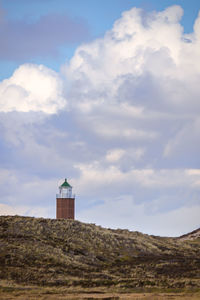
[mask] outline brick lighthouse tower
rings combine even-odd
[[[74,214],[75,208],[75,198],[76,197],[72,196],[72,189],[71,185],[67,182],[67,180],[66,178],[64,182],[59,188],[59,194],[56,195],[56,217],[57,219],[61,218],[68,219],[74,219],[74,218],[75,212]]]

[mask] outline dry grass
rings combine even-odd
[[[0,217],[0,278],[9,282],[20,284],[40,286],[40,292],[45,287],[58,289],[62,287],[66,289],[90,291],[103,288],[104,292],[109,290],[122,293],[143,292],[147,291],[151,292],[163,290],[180,292],[185,290],[196,291],[200,288],[200,239],[187,241],[171,238],[156,237],[121,229],[115,230],[102,228],[93,224],[85,224],[77,221],[67,220],[57,220],[14,216],[16,217],[8,217]],[[70,299],[68,298],[56,298],[60,299]],[[40,295],[44,299],[45,295]]]
[[[29,285],[20,285],[13,282],[13,283],[6,281],[2,281],[0,289],[0,300],[10,300],[14,299],[21,300],[37,300],[54,300],[52,299],[59,300],[83,300],[81,299],[94,300],[102,299],[107,300],[122,300],[135,299],[156,300],[163,299],[186,300],[191,299],[195,300],[200,299],[200,292],[192,292],[188,290],[184,292],[164,292],[159,290],[152,292],[143,291],[137,292],[132,291],[128,293],[125,291],[116,291],[111,288],[110,289],[106,289],[103,287],[92,289],[71,288],[59,287],[41,287]]]

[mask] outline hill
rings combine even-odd
[[[13,216],[0,216],[0,279],[21,284],[30,284],[48,286],[58,286],[87,288],[102,287],[112,287],[120,289],[159,288],[185,289],[200,288],[200,241],[199,234],[192,238],[173,238],[153,236],[121,229],[115,230],[103,228],[94,224],[86,224],[78,221],[59,219],[61,220]]]
[[[187,234],[185,234],[179,237],[180,240],[193,240],[200,239],[200,229],[196,229],[198,230],[195,230]]]

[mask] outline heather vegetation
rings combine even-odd
[[[15,216],[1,216],[0,221],[0,278],[3,282],[26,286],[31,285],[47,288],[62,288],[86,291],[92,290],[105,291],[132,292],[161,290],[166,291],[188,291],[198,292],[200,288],[200,239],[196,233],[196,238],[173,238],[153,236],[121,229],[115,230],[103,228],[94,224],[87,224],[76,221],[62,219],[58,220]]]

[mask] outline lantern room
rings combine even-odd
[[[72,186],[68,183],[66,177],[65,180],[61,186],[59,186],[59,195],[58,193],[57,198],[72,198]]]

